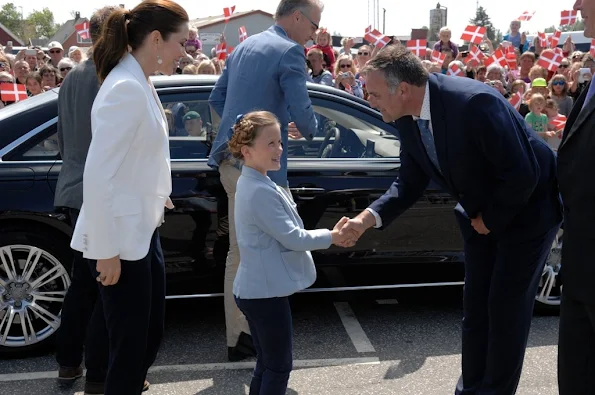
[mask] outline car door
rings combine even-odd
[[[393,126],[382,122],[378,113],[360,104],[341,98],[312,93],[312,102],[319,121],[319,131],[311,143],[304,139],[289,141],[289,184],[307,229],[332,228],[342,216],[354,217],[385,192],[398,175],[400,146],[396,131]],[[461,241],[452,210],[456,202],[432,183],[417,203],[382,231],[368,230],[353,248],[346,249],[334,246],[327,250],[314,252],[314,256],[319,275],[315,288],[336,287],[359,287],[430,281],[460,278],[460,270],[453,274],[453,266],[447,264],[460,258]]]

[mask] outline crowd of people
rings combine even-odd
[[[272,27],[243,41],[229,56],[203,54],[197,31],[189,26],[188,13],[173,0],[145,0],[131,10],[110,6],[97,11],[90,20],[92,48],[87,59],[79,48],[70,48],[67,58],[60,43],[49,43],[49,56],[35,47],[15,55],[0,54],[0,78],[26,85],[30,96],[58,86],[58,137],[63,164],[56,188],[55,206],[67,209],[74,229],[71,246],[75,254],[74,275],[63,306],[57,353],[60,381],[71,382],[82,376],[83,347],[87,372],[84,394],[129,395],[148,390],[147,371],[156,358],[163,334],[166,270],[158,232],[166,209],[173,209],[169,139],[172,129],[171,108],[163,108],[150,78],[154,75],[191,74],[221,74],[209,98],[209,106],[222,118],[209,154],[208,165],[217,170],[228,198],[230,246],[226,262],[224,296],[228,357],[232,362],[256,355],[257,360],[250,387],[250,395],[284,395],[292,368],[292,323],[289,296],[312,285],[317,276],[310,250],[353,246],[368,228],[383,228],[417,202],[431,179],[460,203],[454,209],[464,241],[466,280],[464,302],[462,374],[454,392],[459,395],[481,393],[514,394],[519,382],[538,281],[563,217],[553,147],[562,152],[560,189],[563,195],[577,194],[569,170],[576,170],[569,145],[579,141],[575,127],[559,143],[562,117],[578,116],[573,100],[588,111],[595,111],[594,85],[588,85],[595,69],[593,55],[576,52],[570,39],[563,44],[564,58],[556,70],[546,70],[535,63],[546,52],[536,40],[531,48],[515,19],[505,40],[514,48],[516,68],[465,60],[476,47],[461,52],[445,26],[433,48],[445,59],[435,63],[429,50],[421,59],[393,37],[387,45],[360,45],[353,55],[354,38],[343,38],[341,51],[334,50],[329,32],[319,26],[324,6],[319,0],[280,0]],[[400,131],[401,161],[399,176],[387,192],[354,218],[341,218],[333,229],[305,230],[288,186],[286,148],[289,139],[313,139],[319,124],[307,91],[306,81],[334,87],[366,100]],[[592,357],[592,327],[593,307],[584,308],[580,280],[579,257],[568,255],[571,269],[566,275],[561,323],[560,360],[573,369],[560,366],[560,393],[577,395],[591,393],[587,359]],[[580,218],[570,219],[566,201],[565,252],[572,243],[578,251],[586,250],[591,239],[581,239]],[[188,134],[203,134],[200,115],[188,108],[184,115]],[[479,47],[486,56],[498,51],[487,38]],[[575,6],[588,14],[595,5],[595,0],[585,0],[585,8],[579,0]],[[261,84],[270,75],[280,75],[277,82]],[[241,71],[253,67],[250,81]]]

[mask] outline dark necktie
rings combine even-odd
[[[416,121],[420,131],[421,138],[427,154],[431,161],[439,172],[441,173],[440,165],[438,161],[436,149],[432,132],[430,131],[429,124],[428,120],[419,119]]]

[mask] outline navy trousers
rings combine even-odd
[[[65,297],[61,315],[61,324],[57,336],[56,359],[59,365],[63,367],[79,367],[82,362],[84,348],[85,366],[87,370],[86,379],[91,382],[104,382],[106,377],[108,362],[108,341],[106,328],[101,307],[97,308],[99,289],[98,283],[91,273],[88,260],[83,258],[82,252],[73,250],[74,258],[70,286]],[[79,210],[69,209],[71,223],[74,228],[79,215]],[[94,324],[89,327],[90,321]]]
[[[158,232],[156,230],[152,237],[150,249],[146,257],[137,261],[121,261],[121,274],[117,284],[109,286],[100,286],[101,304],[109,338],[109,363],[105,385],[104,395],[140,395],[148,370],[155,360],[160,346],[164,329],[165,295],[165,265]],[[90,263],[91,272],[96,278],[96,261]]]
[[[288,297],[256,299],[235,299],[238,306],[247,319],[255,348],[257,352],[257,360],[250,386],[249,395],[285,395],[289,378],[293,365],[292,350],[293,332],[291,311]]]
[[[464,246],[465,262],[464,312],[462,334],[462,375],[455,390],[455,395],[511,395],[515,394],[520,378],[539,280],[556,234],[558,230],[557,226],[545,234],[528,240],[516,240],[497,239],[491,235],[483,236],[475,233],[466,241]]]

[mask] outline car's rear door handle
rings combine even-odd
[[[301,187],[297,187],[299,188],[290,188],[290,190],[293,194],[297,195],[298,198],[302,200],[312,200],[316,198],[316,196],[322,195],[326,193],[326,190],[323,188]]]

